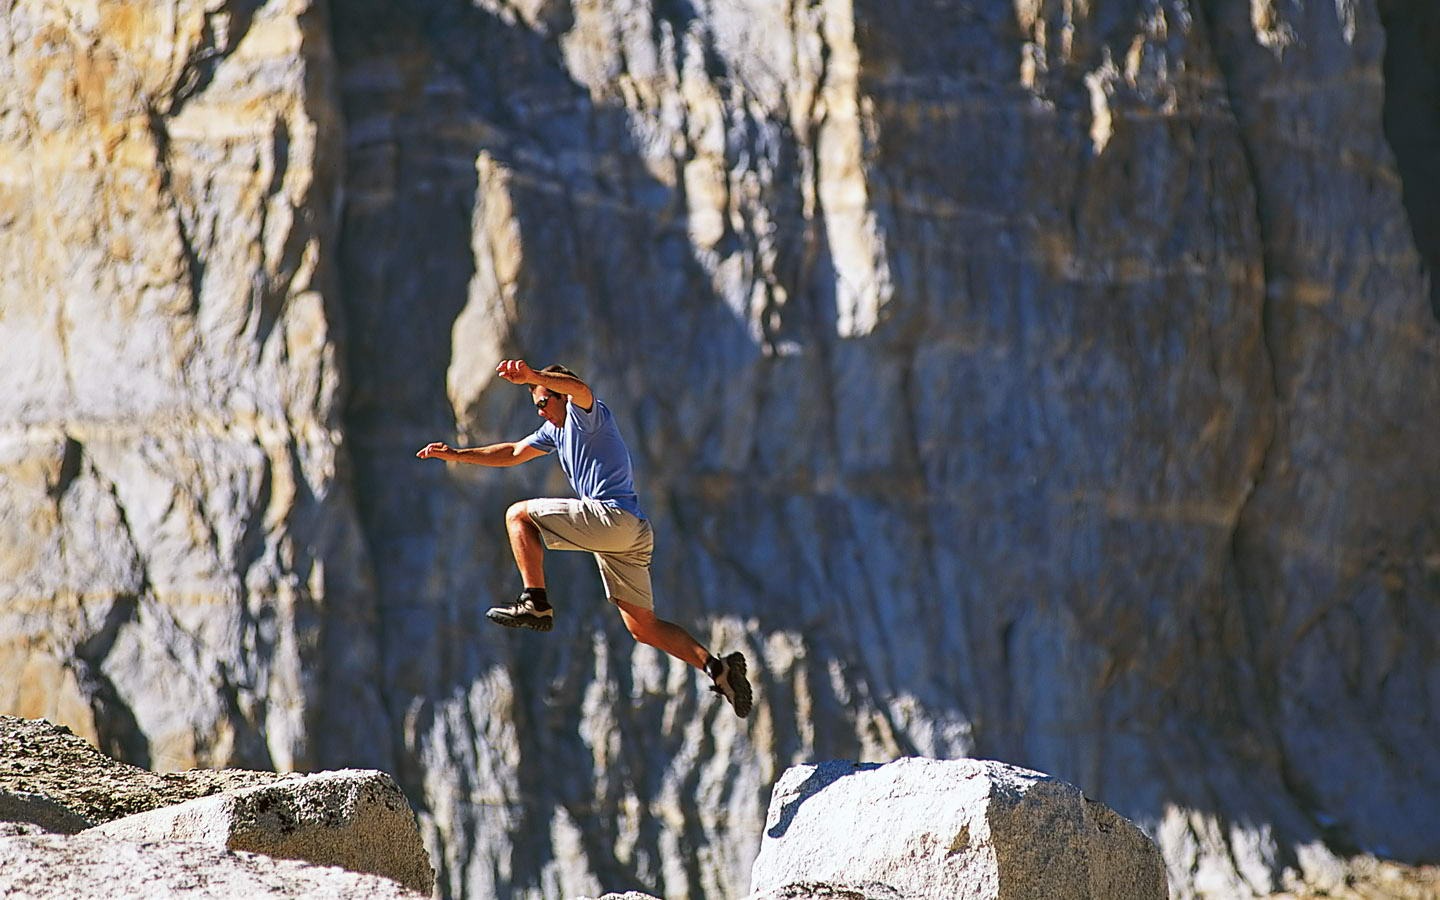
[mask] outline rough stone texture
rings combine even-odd
[[[763,893],[799,883],[839,885],[878,885],[902,897],[945,897],[960,900],[988,900],[1053,897],[1163,900],[1169,896],[1163,860],[1154,844],[1132,824],[1099,804],[1085,799],[1077,787],[1047,776],[994,761],[907,758],[879,766],[837,761],[792,767],[777,782],[767,817],[765,837],[752,871],[751,893]]]
[[[325,10],[302,0],[174,0],[43,0],[0,7],[0,443],[0,710],[61,720],[118,757],[160,769],[229,765],[312,768],[326,738],[385,768],[389,743],[360,737],[386,731],[372,681],[374,644],[364,623],[373,610],[364,548],[348,490],[334,490],[344,463],[333,271],[342,135],[329,82],[334,76]],[[318,710],[325,703],[347,712],[322,728]]]
[[[797,759],[987,756],[1054,773],[1155,834],[1178,895],[1239,896],[1346,883],[1349,859],[1440,860],[1440,402],[1434,198],[1440,41],[1429,0],[1119,0],[987,3],[703,0],[351,0],[331,14],[318,0],[30,1],[0,14],[0,710],[52,717],[129,761],[148,765],[361,766],[391,770],[416,805],[446,897],[597,894],[606,889],[718,898],[744,893],[772,782]],[[480,613],[515,587],[500,516],[515,498],[564,489],[552,464],[494,473],[415,461],[428,439],[508,440],[534,426],[521,394],[489,375],[502,352],[567,362],[589,378],[626,428],[657,534],[658,608],[718,649],[745,648],[757,676],[758,710],[742,724],[686,669],[629,642],[580,554],[551,561],[561,621],[550,635],[499,633]]]
[[[746,900],[905,900],[904,895],[890,886],[874,882],[851,886],[817,882],[796,882],[750,895]]]
[[[1374,900],[1433,900],[1440,895],[1440,867],[1432,866],[1413,867],[1400,865],[1368,856],[1360,856],[1348,860],[1344,878],[1327,885],[1294,885],[1293,889],[1271,895],[1273,900]]]
[[[258,898],[366,898],[370,900],[411,900],[428,896],[408,889],[387,878],[197,844],[120,842],[97,836],[24,835],[0,837],[0,894],[15,900],[71,900],[78,897],[125,897],[140,900],[179,898],[213,898],[217,900],[254,900]]]
[[[175,841],[196,842],[384,876],[427,895],[434,889],[434,874],[407,801],[389,776],[375,771],[342,770],[289,779],[272,784],[243,788],[118,819],[93,829],[89,832],[128,842]]]
[[[86,822],[87,826],[233,789],[271,783],[283,777],[274,773],[239,770],[197,770],[180,773],[153,773],[106,756],[66,728],[41,720],[29,720],[0,715],[0,791],[41,795]]]
[[[156,774],[107,758],[73,733],[47,722],[0,716],[0,820],[13,827],[0,836],[24,836],[40,829],[71,834],[84,830],[87,842],[101,836],[117,843],[119,858],[134,854],[129,845],[182,841],[305,861],[320,866],[333,865],[390,878],[428,896],[435,880],[409,804],[389,776],[376,771],[338,771],[306,776],[232,770]],[[33,873],[24,875],[20,896],[63,896],[63,889],[104,877],[88,871],[94,851],[78,848],[62,858],[87,871],[72,882],[66,872],[43,884]],[[324,887],[325,879],[307,875],[285,890],[299,891],[307,884]],[[283,871],[256,882],[258,889],[277,889]],[[233,870],[230,857],[203,856]],[[244,896],[242,877],[232,893],[215,896]],[[229,885],[233,874],[215,874],[216,882]],[[144,866],[157,866],[168,855],[162,852]],[[192,866],[187,872],[205,882],[208,877]]]

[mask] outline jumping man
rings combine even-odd
[[[515,603],[488,609],[487,618],[503,626],[551,631],[555,613],[547,598],[543,567],[544,549],[592,552],[597,561],[607,598],[616,606],[631,636],[705,672],[712,680],[711,690],[722,695],[742,718],[749,714],[753,702],[744,656],[738,651],[723,657],[714,656],[681,627],[654,614],[650,569],[654,534],[635,493],[630,455],[611,412],[582,380],[563,366],[550,365],[536,372],[524,360],[504,360],[496,369],[501,379],[529,387],[532,402],[545,424],[524,440],[456,450],[443,443],[432,443],[417,452],[417,457],[496,467],[513,466],[556,451],[562,468],[579,499],[533,499],[512,504],[505,515],[510,543],[524,586]]]

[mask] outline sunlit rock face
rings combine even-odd
[[[327,24],[307,3],[107,2],[8,5],[0,17],[0,91],[4,92],[0,347],[0,692],[6,711],[55,717],[130,760],[164,768],[227,763],[288,768],[314,765],[327,734],[322,711],[335,704],[354,711],[327,728],[344,730],[346,748],[380,721],[371,639],[363,623],[375,606],[365,550],[343,471],[340,357],[335,330],[335,215],[342,158]]]
[[[1359,850],[1412,862],[1440,857],[1436,601],[1440,591],[1437,326],[1424,265],[1439,248],[1425,186],[1440,42],[1425,3],[1285,4],[1231,0],[1088,3],[409,2],[25,3],[3,14],[0,216],[0,706],[59,718],[125,758],[154,765],[379,766],[395,773],[417,807],[446,895],[744,895],[774,780],[793,761],[977,755],[1038,769],[1077,784],[1156,836],[1177,894],[1268,892],[1296,881],[1332,885]],[[537,425],[521,391],[490,374],[507,355],[571,365],[618,415],[657,534],[657,607],[716,650],[746,650],[757,678],[757,712],[741,723],[683,666],[630,642],[582,554],[552,554],[548,573],[561,618],[550,635],[500,632],[481,613],[518,588],[500,517],[516,498],[567,491],[555,464],[468,471],[412,457],[425,442],[513,440]]]
[[[790,767],[777,781],[768,811],[764,840],[752,870],[751,900],[776,900],[780,897],[942,897],[969,900],[1050,897],[1102,900],[1165,900],[1169,896],[1163,862],[1155,845],[1135,825],[1063,781],[996,761],[902,758],[882,765],[832,761]]]

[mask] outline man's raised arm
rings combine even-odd
[[[508,442],[473,448],[454,449],[441,442],[432,442],[416,453],[419,459],[439,459],[447,461],[494,467],[504,467],[513,466],[545,455],[545,451],[531,445],[514,442]]]
[[[533,369],[523,360],[504,360],[497,367],[497,374],[508,382],[523,385],[535,385],[546,388],[549,392],[567,395],[578,406],[587,410],[593,409],[594,399],[591,389],[578,377],[569,373],[538,371]]]

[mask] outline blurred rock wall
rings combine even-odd
[[[345,465],[335,263],[343,156],[328,27],[307,3],[107,2],[6,3],[0,25],[3,154],[0,409],[0,701],[9,712],[56,717],[126,759],[162,768],[228,763],[285,768],[315,766],[327,707],[350,709],[338,722],[348,748],[383,720],[374,673],[374,590]]]
[[[675,898],[744,894],[773,782],[792,762],[924,755],[993,757],[1072,780],[1158,837],[1177,893],[1243,894],[1338,883],[1357,852],[1414,862],[1440,858],[1440,665],[1440,465],[1429,450],[1440,429],[1440,338],[1425,265],[1437,257],[1427,135],[1440,134],[1438,25],[1424,2],[1285,4],[1237,0],[968,3],[414,0],[131,3],[42,0],[3,7],[0,140],[0,708],[61,719],[130,761],[153,765],[378,766],[411,794],[447,896],[563,896],[635,889]],[[424,442],[513,440],[537,424],[520,391],[490,375],[506,354],[577,369],[620,417],[657,530],[657,605],[715,650],[745,649],[759,678],[757,712],[741,723],[685,667],[631,641],[604,602],[589,558],[556,553],[548,564],[561,619],[551,635],[501,633],[481,613],[517,587],[500,517],[510,501],[567,489],[555,465],[466,471],[412,458]]]

